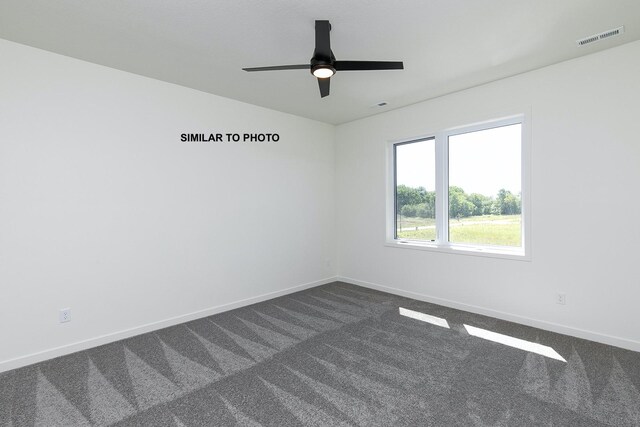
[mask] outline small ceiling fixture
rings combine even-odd
[[[335,74],[336,70],[330,65],[317,65],[312,69],[312,73],[315,77],[320,78],[329,78]]]
[[[338,71],[393,70],[399,70],[403,69],[403,62],[399,61],[337,61],[330,47],[330,35],[331,25],[328,20],[315,20],[315,50],[309,64],[275,66],[244,68],[242,69],[249,72],[258,71],[286,70],[303,69],[308,69],[318,80],[321,97],[325,97],[329,95],[330,87],[330,78]]]

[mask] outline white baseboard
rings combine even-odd
[[[606,344],[634,351],[640,352],[640,342],[616,336],[585,330],[556,323],[540,320],[518,315],[454,301],[382,285],[359,280],[348,277],[338,276],[337,280],[348,283],[397,295],[474,313],[488,316],[549,331]]]
[[[119,331],[61,346],[45,350],[9,360],[0,361],[0,372],[11,370],[46,360],[84,350],[145,333],[179,324],[264,301],[336,281],[338,277],[332,277],[303,284],[241,300],[174,317]]]

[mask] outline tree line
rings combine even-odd
[[[467,194],[461,187],[451,186],[449,190],[449,217],[454,218],[485,215],[512,215],[521,213],[521,201],[520,194],[514,194],[505,189],[500,189],[495,198],[476,193]],[[403,185],[399,185],[396,190],[397,204],[397,213],[407,217],[435,218],[435,191],[428,191],[423,187],[410,187]]]

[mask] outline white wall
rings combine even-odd
[[[640,254],[640,199],[637,188],[640,183],[640,41],[599,53],[339,126],[336,131],[336,198],[339,274],[349,281],[441,303],[633,349],[640,350],[640,334],[638,308],[640,297],[640,276],[638,269]],[[532,112],[532,206],[532,262],[394,248],[385,246],[385,141],[424,135],[433,131],[527,111]],[[567,305],[555,305],[554,294],[559,291],[567,292]]]
[[[180,321],[209,313],[296,286],[312,285],[335,275],[334,202],[334,127],[0,40],[0,346],[0,371]],[[224,144],[181,144],[181,132],[206,132],[278,132],[281,138],[277,144],[254,145]],[[59,325],[58,309],[71,307],[73,321]]]

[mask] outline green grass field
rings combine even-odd
[[[521,215],[485,215],[451,220],[449,225],[450,241],[454,243],[474,243],[505,246],[521,246]],[[435,240],[435,220],[431,218],[402,217],[400,222],[402,229],[397,232],[399,238],[413,240]]]

